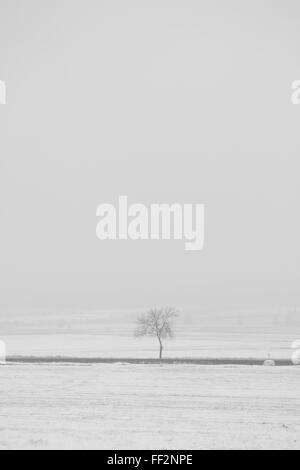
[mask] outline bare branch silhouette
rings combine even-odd
[[[166,307],[164,308],[155,308],[151,309],[145,314],[138,317],[137,322],[137,326],[135,332],[135,337],[140,338],[149,336],[150,337],[156,337],[158,340],[160,349],[159,350],[159,359],[162,359],[163,347],[163,340],[168,339],[172,339],[174,336],[173,323],[174,319],[178,316],[177,312],[174,308],[170,307]]]

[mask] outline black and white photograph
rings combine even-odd
[[[141,469],[158,465],[195,465],[198,451],[261,450],[300,450],[300,4],[297,0],[0,0],[0,451],[98,450],[101,464]]]

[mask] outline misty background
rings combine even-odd
[[[300,226],[299,141],[300,107],[291,105],[291,83],[300,77],[300,3],[296,0],[237,1],[119,0],[61,0],[43,1],[0,0],[0,78],[7,84],[7,106],[0,106],[0,215],[1,219],[0,252],[1,313],[77,309],[138,309],[145,306],[171,304],[181,307],[196,306],[204,310],[261,309],[289,310],[299,307]],[[96,237],[96,207],[103,202],[117,204],[118,195],[127,195],[130,203],[204,203],[206,207],[206,243],[203,252],[186,252],[181,241],[100,242]]]

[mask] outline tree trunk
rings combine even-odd
[[[159,339],[160,346],[159,359],[161,360],[162,359],[163,347],[161,340]]]

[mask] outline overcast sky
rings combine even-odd
[[[7,106],[0,106],[0,215],[1,219],[0,256],[1,308],[112,308],[117,307],[132,308],[157,304],[190,305],[220,309],[300,306],[300,183],[300,106],[291,105],[291,83],[300,77],[300,0],[226,0],[144,0],[0,0],[0,78],[7,83]],[[203,252],[185,252],[183,242],[101,242],[96,237],[96,207],[103,202],[116,203],[118,196],[125,194],[132,201],[147,204],[159,202],[204,203],[206,207],[206,244]]]

